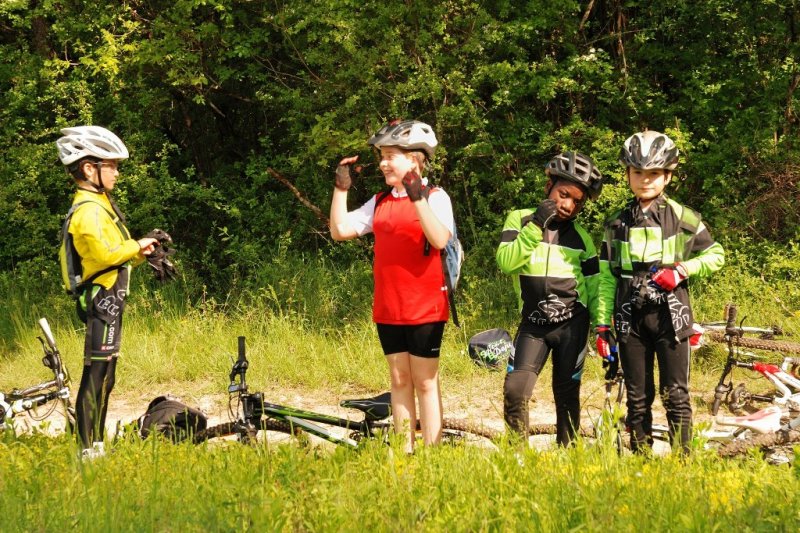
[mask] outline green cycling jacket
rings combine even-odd
[[[599,262],[596,250],[591,238],[584,228],[574,221],[558,222],[552,224],[544,231],[534,224],[529,223],[522,227],[522,219],[534,212],[531,208],[511,211],[505,222],[500,244],[496,253],[496,260],[502,272],[512,275],[522,317],[539,326],[561,323],[588,308],[592,324],[597,324],[597,299],[599,279]]]
[[[708,276],[722,267],[724,263],[724,251],[721,245],[714,241],[702,220],[700,214],[662,194],[651,205],[647,211],[642,211],[637,200],[633,199],[626,207],[612,215],[606,222],[603,242],[600,251],[600,271],[598,313],[599,323],[614,324],[617,333],[624,341],[630,329],[633,292],[637,286],[648,282],[650,273],[654,268],[671,267],[680,263],[690,279]],[[671,294],[665,294],[664,303],[670,306],[675,337],[681,340],[692,334],[693,318],[690,305],[687,280],[676,287]]]

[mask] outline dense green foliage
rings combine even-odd
[[[774,239],[781,244],[770,255],[796,257],[798,182],[800,159],[798,108],[800,10],[796,0],[675,2],[540,0],[525,2],[459,0],[392,2],[339,0],[275,2],[234,0],[127,0],[123,2],[89,2],[82,0],[7,0],[0,4],[0,126],[5,145],[0,155],[0,225],[3,229],[0,269],[53,278],[59,220],[68,207],[71,186],[57,162],[53,142],[62,126],[91,123],[107,126],[123,138],[132,152],[116,195],[138,235],[156,226],[169,230],[180,246],[182,264],[196,295],[204,285],[216,295],[252,281],[263,265],[280,256],[324,253],[336,264],[365,255],[360,245],[329,246],[324,225],[275,175],[282,176],[325,213],[329,201],[334,163],[344,154],[357,153],[372,162],[364,141],[384,120],[402,115],[432,123],[443,145],[435,161],[435,178],[451,193],[474,273],[486,269],[506,210],[539,201],[544,164],[558,149],[578,149],[593,155],[611,182],[601,201],[588,207],[588,220],[595,229],[604,214],[628,195],[616,157],[622,139],[643,127],[665,130],[677,140],[685,155],[680,171],[687,178],[674,195],[702,211],[715,233],[729,246],[742,248],[758,268],[768,261],[761,252]],[[352,204],[381,187],[375,164],[367,167]]]

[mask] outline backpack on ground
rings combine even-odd
[[[451,314],[454,325],[460,328],[455,302],[455,291],[458,285],[462,266],[464,259],[464,254],[462,245],[457,235],[456,223],[454,218],[453,223],[453,233],[445,246],[442,250],[442,265],[447,289],[448,299]],[[388,189],[376,194],[374,210],[376,210],[379,204],[391,194],[392,189]],[[441,187],[426,187],[422,190],[424,196],[427,198],[432,189],[441,189]],[[430,251],[430,244],[426,239],[423,255],[429,255]]]
[[[468,352],[470,357],[476,365],[493,370],[499,370],[505,367],[509,367],[513,368],[513,364],[515,348],[511,335],[504,329],[500,328],[496,328],[477,333],[470,338],[468,342]]]
[[[175,442],[180,442],[202,430],[206,429],[208,420],[206,415],[198,409],[187,406],[176,397],[169,395],[157,396],[150,403],[146,411],[138,420],[139,434],[143,439],[154,433],[158,433]]]

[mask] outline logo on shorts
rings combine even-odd
[[[113,345],[115,341],[116,330],[115,325],[111,324],[108,327],[106,338],[106,343],[108,343],[109,347],[113,346]]]
[[[108,295],[103,298],[97,302],[96,307],[97,310],[105,312],[109,316],[114,317],[118,316],[120,311],[120,307],[117,303],[117,298],[112,295]]]

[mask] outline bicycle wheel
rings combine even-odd
[[[776,352],[800,354],[800,343],[776,340],[752,338],[753,337],[738,337],[734,339],[734,346],[741,346],[747,348],[763,350]],[[728,341],[723,332],[712,331],[707,333],[710,339],[716,342],[725,343]]]
[[[554,435],[558,432],[555,424],[531,424],[528,429],[529,436],[544,435]],[[596,436],[594,429],[582,427],[578,430],[578,435],[585,438],[595,438]]]
[[[503,433],[494,429],[462,419],[452,419],[444,418],[442,428],[442,441],[446,443],[455,444],[466,444],[484,447],[495,447],[494,443]]]
[[[745,454],[750,450],[755,448],[768,449],[789,445],[800,442],[800,431],[796,430],[780,430],[773,433],[763,434],[748,438],[735,440],[720,447],[718,451],[719,456],[725,458],[730,458]]]

